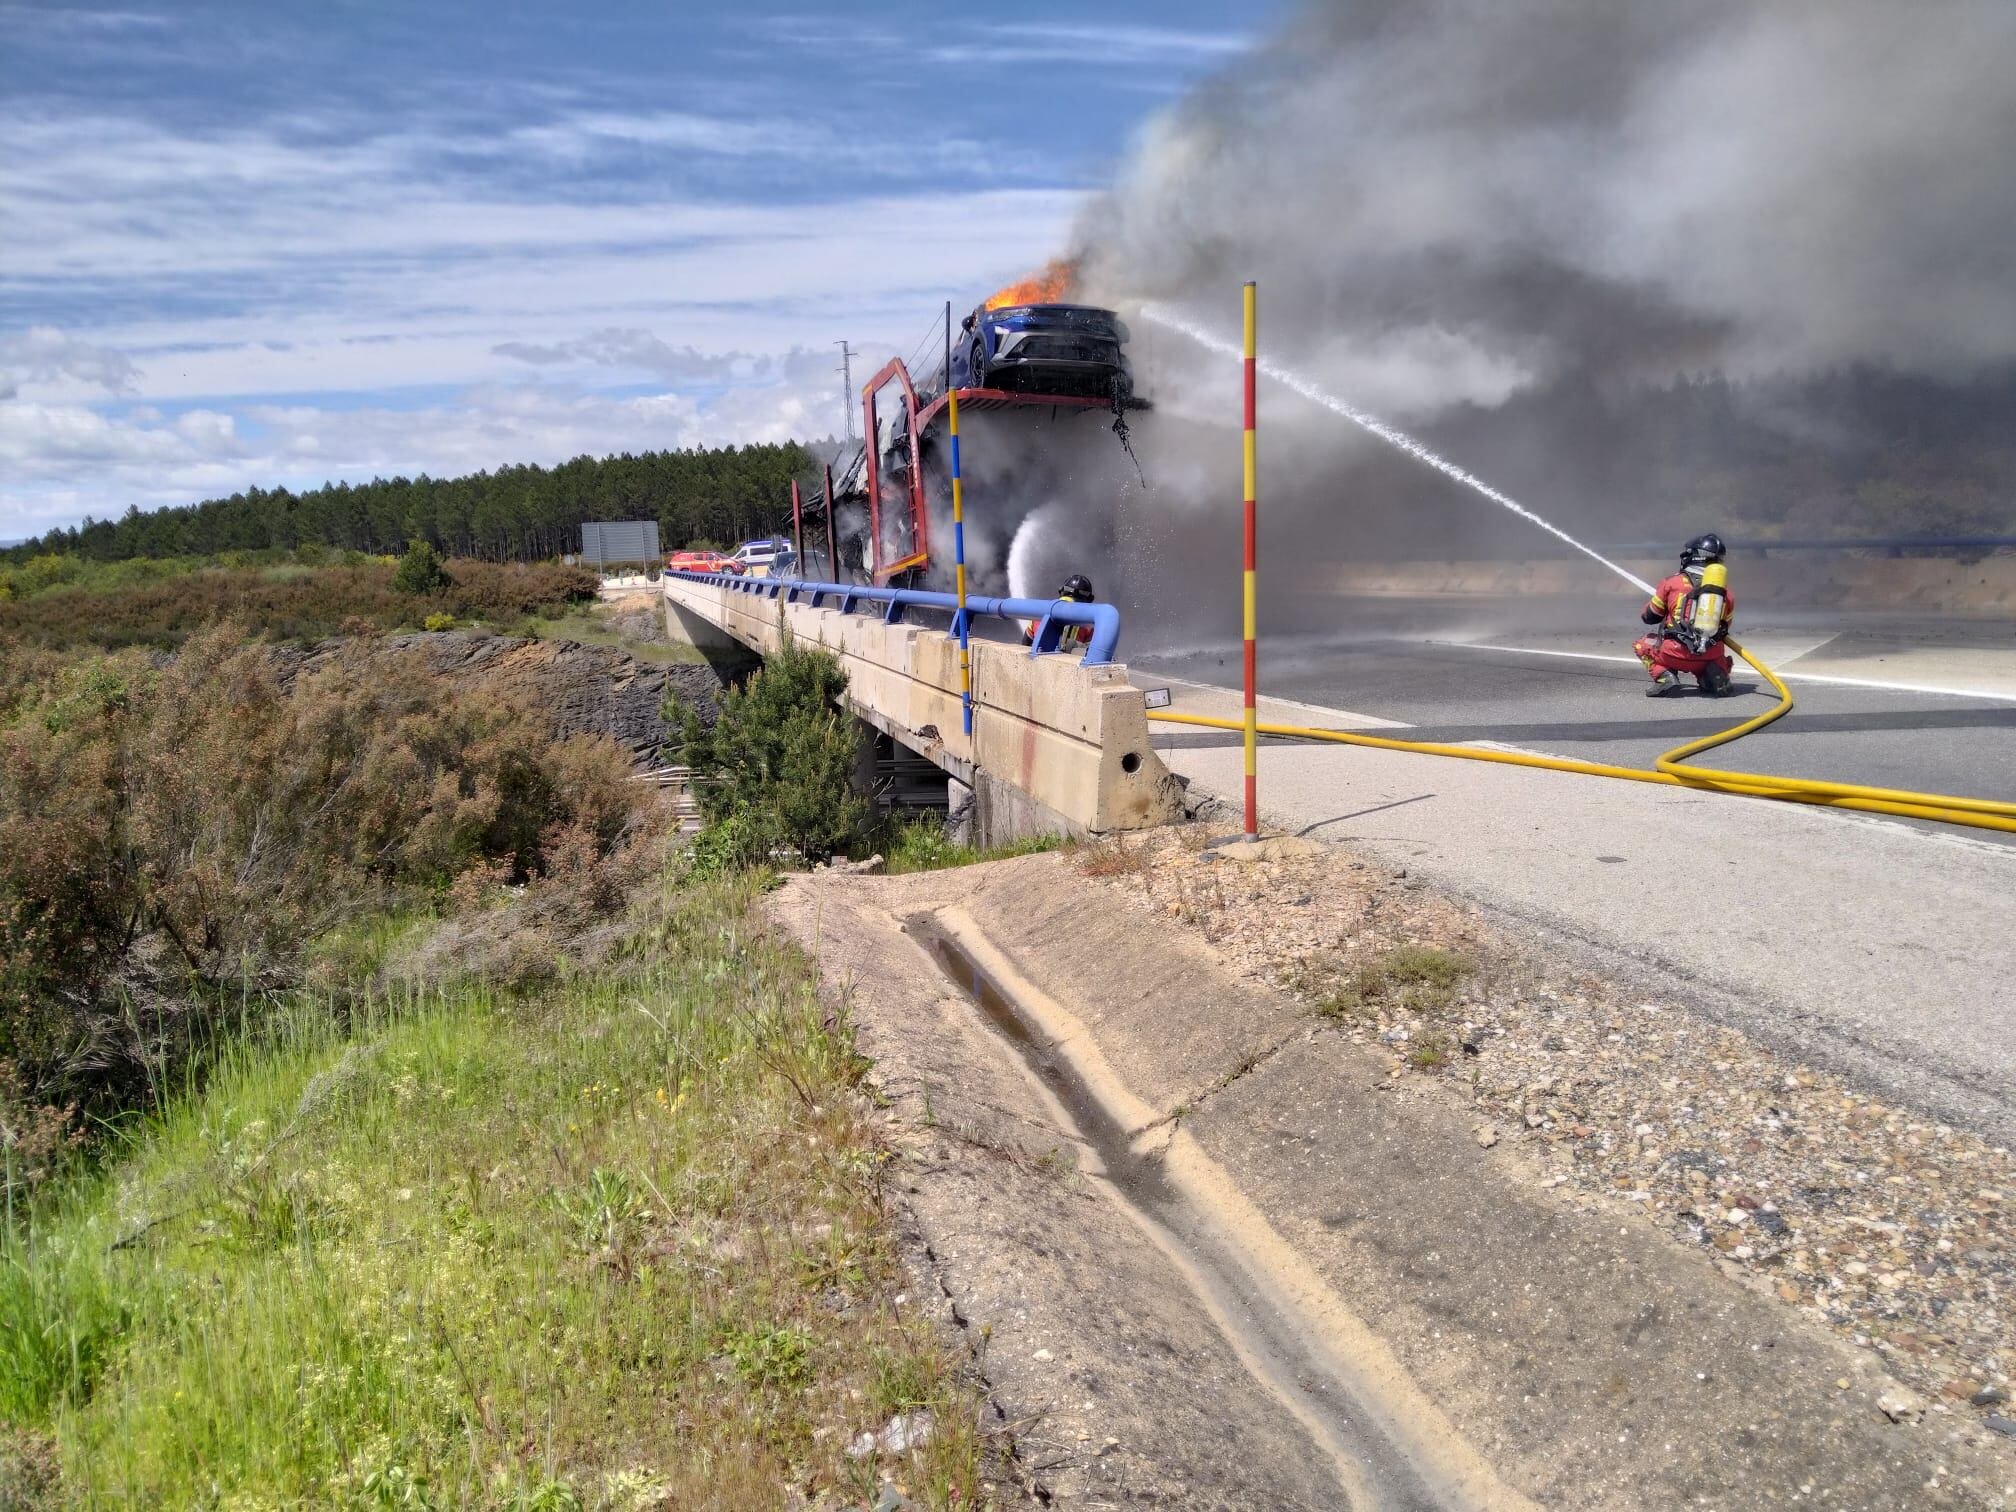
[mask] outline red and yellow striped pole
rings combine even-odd
[[[1257,555],[1256,458],[1255,442],[1257,345],[1256,340],[1256,283],[1248,280],[1243,288],[1243,385],[1244,407],[1243,442],[1243,625],[1244,645],[1243,714],[1245,839],[1258,839],[1257,774],[1257,718],[1256,579]]]

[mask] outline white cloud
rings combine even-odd
[[[1062,247],[1084,195],[1058,187],[933,188],[795,203],[733,202],[585,185],[557,163],[618,150],[917,164],[918,183],[975,166],[979,148],[956,140],[909,156],[791,122],[743,126],[676,112],[560,112],[547,125],[477,143],[424,122],[344,141],[331,121],[302,116],[260,130],[182,131],[103,111],[48,117],[0,111],[0,199],[8,225],[0,298],[62,316],[0,338],[0,539],[73,519],[275,485],[421,469],[439,475],[574,454],[773,439],[838,430],[841,417],[831,341],[921,340],[947,297],[962,305]],[[673,391],[637,397],[592,392],[631,375]],[[524,180],[467,165],[544,158]],[[1004,168],[978,182],[1014,183]],[[366,395],[364,405],[314,397]]]
[[[556,464],[574,456],[813,438],[840,430],[838,382],[823,354],[801,353],[768,364],[766,380],[743,383],[706,400],[674,392],[619,397],[544,384],[492,383],[457,393],[436,404],[411,409],[253,403],[234,414],[192,409],[170,419],[143,407],[114,419],[80,405],[0,404],[0,470],[11,482],[0,494],[0,540],[29,535],[90,515],[115,518],[133,503],[145,508],[222,496],[253,486],[305,488],[395,474],[449,476],[518,463]],[[865,373],[892,353],[872,343],[859,360]]]
[[[42,28],[52,31],[79,33],[116,33],[140,30],[164,30],[174,25],[170,18],[162,14],[111,10],[91,10],[79,7],[12,6],[9,13],[11,21],[25,29]]]
[[[1123,65],[1226,60],[1250,49],[1256,40],[1251,33],[1207,31],[1149,25],[1043,22],[983,24],[975,28],[980,39],[973,43],[944,45],[931,49],[930,56],[942,62],[1037,62],[1110,68]]]
[[[1212,31],[1147,24],[1055,22],[963,22],[934,28],[927,39],[900,28],[826,16],[759,17],[751,28],[767,39],[821,52],[896,56],[912,64],[919,60],[946,66],[984,66],[1038,62],[1053,68],[1115,69],[1128,66],[1208,63],[1226,60],[1251,48],[1257,39],[1251,31]]]
[[[23,332],[0,333],[0,400],[13,399],[23,383],[52,384],[68,380],[118,394],[131,390],[136,373],[125,353],[90,343],[50,326],[33,326]]]
[[[153,401],[224,395],[475,382],[507,371],[519,348],[559,347],[597,331],[641,330],[670,350],[777,355],[796,347],[923,327],[945,297],[961,303],[1038,264],[1062,246],[1083,197],[1074,191],[984,191],[794,207],[676,204],[590,209],[462,204],[378,220],[374,247],[345,249],[340,228],[319,239],[316,223],[249,225],[205,237],[198,221],[187,229],[185,273],[206,280],[238,279],[254,287],[319,257],[316,285],[296,299],[227,315],[162,316],[117,322],[97,334],[139,365],[131,391]],[[95,250],[81,237],[70,240],[80,266],[145,260],[149,254],[122,237]],[[489,245],[456,247],[449,238],[485,238]]]

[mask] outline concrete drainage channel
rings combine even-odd
[[[1291,1413],[1333,1467],[1342,1505],[1357,1509],[1524,1509],[1533,1504],[1503,1484],[1455,1435],[1441,1415],[1408,1390],[1393,1391],[1392,1373],[1351,1347],[1360,1324],[1339,1327],[1340,1303],[1324,1289],[1329,1306],[1311,1306],[1309,1277],[1283,1276],[1278,1242],[1252,1244],[1252,1232],[1196,1174],[1197,1159],[1170,1160],[1177,1141],[1189,1145],[1177,1119],[1134,1132],[1061,1045],[1062,1037],[988,971],[939,915],[919,914],[903,925],[1008,1046],[1056,1128],[1082,1151],[1079,1168],[1174,1265],[1246,1370]]]

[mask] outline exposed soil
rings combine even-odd
[[[284,676],[335,664],[354,665],[379,658],[416,656],[430,673],[492,688],[546,713],[561,733],[604,733],[631,749],[640,764],[652,764],[669,731],[659,711],[668,688],[711,724],[722,683],[715,671],[704,665],[646,663],[615,647],[455,630],[380,637],[327,639],[305,652],[281,649]]]

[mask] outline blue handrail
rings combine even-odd
[[[757,596],[820,607],[832,598],[841,613],[851,613],[858,602],[882,603],[885,623],[901,623],[907,608],[927,608],[951,612],[954,622],[948,634],[958,634],[958,601],[952,593],[718,573],[667,571],[666,578],[707,584]],[[1089,666],[1113,663],[1121,628],[1120,612],[1113,605],[1060,599],[1048,601],[967,596],[967,616],[1036,621],[1036,628],[1029,654],[1056,654],[1066,626],[1088,626],[1092,633],[1081,664]]]

